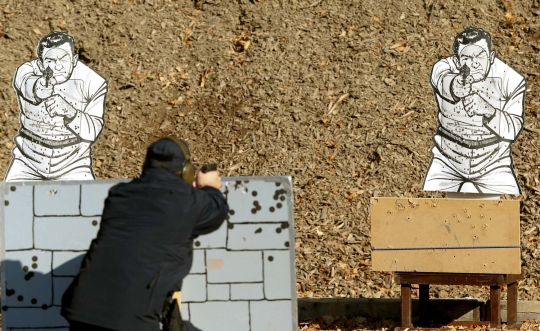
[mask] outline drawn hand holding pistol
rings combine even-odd
[[[44,71],[43,76],[37,80],[34,86],[34,93],[36,97],[45,102],[45,108],[51,117],[60,116],[69,120],[76,116],[77,110],[61,96],[55,93],[54,89],[57,84],[57,81],[53,75],[53,70],[48,66]]]
[[[481,116],[492,117],[495,113],[496,109],[492,106],[473,90],[473,84],[476,83],[472,75],[470,75],[470,69],[465,63],[459,70],[459,74],[453,79],[451,87],[453,95],[462,100],[463,107],[469,117],[476,115]]]

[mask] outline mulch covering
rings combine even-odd
[[[430,157],[431,139],[436,126],[436,107],[429,82],[431,67],[437,60],[450,55],[453,37],[466,26],[479,26],[491,33],[498,56],[527,77],[529,90],[526,101],[525,129],[513,147],[515,169],[524,194],[505,197],[522,201],[522,258],[525,277],[519,288],[520,300],[539,300],[538,218],[540,183],[540,151],[538,147],[540,101],[536,87],[540,79],[540,31],[538,2],[533,0],[461,0],[449,1],[427,0],[194,0],[74,0],[6,0],[0,4],[0,171],[4,174],[11,158],[12,140],[19,127],[17,102],[11,83],[16,68],[25,60],[34,58],[37,41],[51,30],[68,31],[78,43],[80,59],[109,80],[104,130],[92,150],[97,178],[129,178],[139,175],[146,147],[157,138],[167,135],[177,135],[189,141],[197,163],[217,161],[224,176],[291,175],[294,183],[297,283],[298,297],[399,297],[399,290],[390,273],[371,272],[369,201],[371,197],[440,197],[444,194],[421,192],[421,185]],[[482,288],[431,286],[431,296],[487,299],[489,291]]]

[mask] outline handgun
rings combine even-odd
[[[49,67],[47,67],[44,71],[44,75],[46,83],[45,86],[46,87],[48,88],[49,82],[50,80],[53,76],[53,72],[51,68]]]
[[[459,73],[459,74],[462,78],[462,85],[465,86],[466,82],[466,78],[469,76],[470,72],[470,68],[465,64],[460,68]],[[463,103],[463,107],[469,117],[472,117],[474,114],[474,112],[467,111],[467,110],[464,104]],[[464,99],[461,101],[464,102]]]
[[[462,78],[463,85],[465,85],[466,78],[470,75],[470,69],[465,63],[459,70],[459,74]]]
[[[206,173],[210,171],[214,171],[217,170],[217,164],[213,163],[209,163],[211,164],[205,164],[201,167],[201,171],[202,173]]]

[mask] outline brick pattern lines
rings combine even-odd
[[[230,207],[230,212],[224,225],[214,233],[196,238],[193,265],[182,286],[182,316],[204,330],[258,331],[262,325],[267,330],[291,331],[296,329],[296,300],[294,284],[294,243],[291,182],[289,177],[244,177],[240,178],[223,178],[224,192]],[[42,182],[33,184],[5,183],[4,200],[5,245],[2,286],[2,303],[3,331],[13,328],[66,330],[67,323],[59,314],[61,296],[76,274],[85,252],[99,229],[100,215],[109,187],[123,181],[107,181],[85,182]]]

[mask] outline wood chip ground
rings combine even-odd
[[[109,80],[104,131],[92,151],[97,178],[131,178],[139,175],[146,147],[157,138],[173,134],[189,141],[197,163],[217,161],[224,176],[291,175],[294,183],[297,281],[298,297],[399,297],[399,292],[391,274],[371,272],[369,197],[417,197],[444,196],[420,191],[423,177],[430,158],[431,138],[436,126],[436,107],[429,82],[430,68],[437,60],[450,55],[453,37],[466,26],[479,26],[491,33],[498,56],[528,78],[525,120],[526,127],[513,148],[515,169],[524,194],[510,198],[521,200],[522,260],[525,277],[519,288],[519,300],[540,299],[538,247],[540,195],[539,106],[540,8],[537,0],[460,0],[450,1],[428,0],[220,0],[91,0],[52,0],[48,1],[5,0],[0,3],[0,173],[4,174],[11,158],[12,140],[19,127],[19,110],[11,82],[18,64],[35,57],[36,42],[52,29],[66,31],[76,38],[80,59]],[[486,299],[489,292],[482,288],[431,286],[432,297],[470,297]]]

